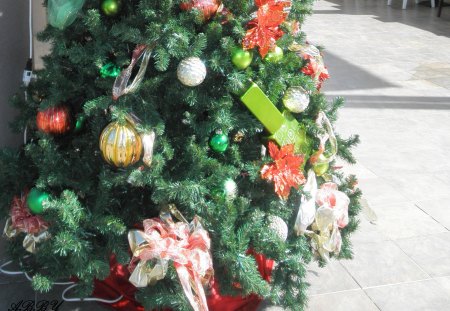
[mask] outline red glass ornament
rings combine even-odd
[[[61,105],[63,106],[51,107],[37,113],[36,121],[38,129],[45,133],[50,134],[62,134],[66,132],[70,129],[70,114],[68,106]]]
[[[180,8],[185,11],[188,11],[194,9],[201,11],[204,17],[204,21],[209,19],[216,14],[221,4],[221,0],[189,0],[191,1],[181,3]]]

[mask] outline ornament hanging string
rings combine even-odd
[[[117,100],[121,96],[130,93],[134,92],[139,86],[143,80],[152,52],[154,45],[150,47],[151,46],[143,45],[139,45],[134,49],[130,65],[120,73],[117,77],[113,86],[113,100]],[[133,81],[129,85],[128,83],[131,77],[133,70],[139,59],[142,59],[139,70],[136,76]]]

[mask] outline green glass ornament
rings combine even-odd
[[[121,7],[121,1],[119,0],[104,0],[101,5],[101,8],[104,14],[108,16],[113,16],[117,15],[120,11]]]
[[[31,189],[27,197],[27,203],[29,208],[33,214],[41,214],[44,210],[43,203],[44,201],[49,199],[50,195],[47,193],[41,191],[36,188],[32,188],[34,189]]]
[[[329,162],[323,162],[326,161],[326,157],[322,154],[319,156],[318,163],[313,165],[313,170],[317,176],[321,176],[323,175],[328,171],[329,167]]]
[[[231,58],[232,62],[238,69],[242,70],[247,68],[251,63],[253,59],[253,54],[251,51],[247,51],[240,48],[235,48],[232,53]]]
[[[74,132],[77,133],[81,131],[84,127],[84,125],[86,117],[83,115],[79,115],[76,120],[75,126],[74,128]]]
[[[47,15],[48,23],[54,27],[62,30],[73,23],[77,16],[79,12],[82,8],[86,0],[49,0],[47,7]]]
[[[284,57],[284,53],[282,49],[280,47],[276,46],[274,50],[267,53],[266,58],[265,56],[265,61],[272,63],[276,63],[280,62],[283,58]]]
[[[121,72],[121,69],[113,63],[106,63],[100,70],[100,74],[102,78],[114,77],[114,78],[118,76]]]
[[[212,150],[216,152],[221,152],[219,153],[225,152],[228,148],[229,141],[228,136],[222,133],[215,133],[210,140],[209,144]]]

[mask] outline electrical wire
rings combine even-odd
[[[68,281],[70,282],[54,282],[51,284],[56,285],[69,285],[62,293],[62,297],[64,301],[70,302],[91,301],[101,302],[103,303],[112,304],[117,302],[121,300],[125,296],[121,295],[117,298],[112,300],[107,300],[107,299],[88,297],[90,298],[68,298],[66,297],[66,293],[70,290],[74,288],[79,285],[74,282]],[[15,271],[5,270],[5,267],[11,264],[14,261],[8,261],[0,266],[0,273],[2,273],[8,275],[19,275],[24,274],[26,278],[30,281],[32,281],[32,279],[26,272],[20,271]],[[29,256],[24,257],[25,258]]]
[[[32,0],[29,0],[29,58],[32,59],[33,57],[33,35],[32,18]]]

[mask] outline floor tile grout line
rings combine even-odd
[[[359,288],[351,289],[336,291],[310,295],[310,297],[320,296],[324,296],[324,295],[341,293],[362,290],[373,289],[392,286],[407,284],[411,284],[418,283],[426,281],[430,281],[438,279],[442,279],[450,277],[450,275],[447,276],[431,277],[423,279],[417,280],[407,281],[394,283],[390,283],[379,285],[363,287]]]
[[[446,229],[448,231],[450,231],[446,226],[441,223],[426,211],[420,207],[420,206],[417,202],[413,204],[415,205],[415,206],[421,210],[436,222]]]
[[[380,306],[377,305],[377,304],[367,292],[363,289],[362,290],[363,292],[375,306],[377,309],[381,311],[382,310]]]
[[[400,249],[402,253],[406,255],[416,266],[430,278],[432,278],[432,276],[419,265],[411,256],[407,254],[399,244],[394,240],[392,242]],[[421,237],[423,236],[425,235],[421,235]]]

